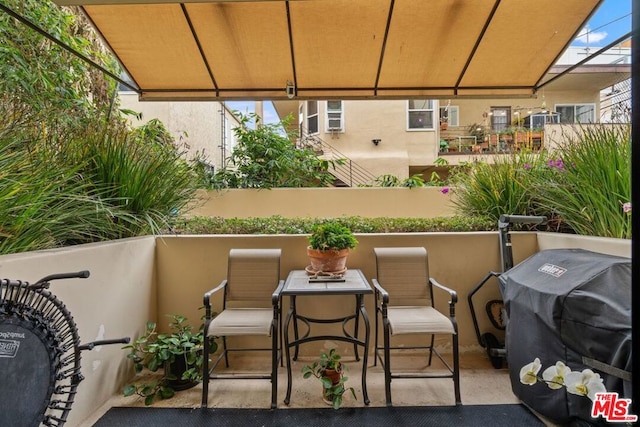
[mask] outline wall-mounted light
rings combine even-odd
[[[371,140],[373,144],[377,146],[381,141],[381,139],[373,139]]]
[[[295,94],[295,88],[294,84],[290,81],[287,81],[286,86],[286,92],[287,98],[291,99],[294,98]]]

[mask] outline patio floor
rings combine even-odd
[[[461,353],[461,392],[463,404],[471,405],[486,404],[515,404],[520,402],[512,393],[507,369],[494,369],[489,362],[484,353]],[[270,383],[266,380],[220,380],[210,382],[209,407],[232,408],[269,408],[270,400]],[[451,379],[399,379],[392,382],[392,396],[394,406],[437,406],[454,404],[453,383]],[[286,368],[280,368],[278,382],[278,408],[282,410],[289,408],[327,407],[320,397],[320,384],[315,378],[303,379],[300,372],[303,366],[314,359],[302,358],[292,363],[292,372],[293,380],[291,402],[287,407],[283,401],[286,393],[287,381]],[[371,407],[385,407],[384,384],[384,374],[380,365],[374,366],[370,355],[367,373],[367,387]],[[154,402],[153,407],[178,407],[195,408],[200,406],[202,385],[199,385],[191,389],[179,392],[173,398]],[[361,362],[356,362],[353,358],[344,357],[349,379],[347,384],[355,388],[357,401],[350,395],[345,397],[343,407],[363,407],[360,376],[361,372]],[[109,408],[116,406],[145,406],[142,398],[115,396],[83,423],[82,427],[92,426]],[[243,371],[268,369],[268,358],[261,357],[237,356],[231,360],[232,366],[241,366]],[[414,356],[396,356],[394,360],[401,364],[413,367],[420,366],[420,360]],[[555,425],[544,420],[550,426]]]

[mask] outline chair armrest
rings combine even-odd
[[[205,308],[205,319],[211,319],[211,305],[210,300],[212,295],[220,291],[225,289],[227,285],[227,280],[225,279],[216,287],[209,291],[204,294],[203,300],[203,304]]]
[[[384,305],[388,304],[389,300],[389,295],[387,291],[381,286],[377,280],[378,279],[372,279],[372,282],[374,286],[376,293],[376,294],[380,294],[382,297],[382,301]]]
[[[456,304],[458,300],[456,291],[445,286],[436,281],[434,278],[429,278],[430,283],[434,286],[448,293],[449,293],[451,300],[448,302],[451,304]]]
[[[284,280],[280,280],[278,285],[276,289],[274,291],[272,295],[272,303],[274,307],[277,307],[279,303],[280,299],[280,295],[284,285]]]
[[[456,291],[445,286],[436,281],[434,278],[428,278],[431,285],[437,288],[446,292],[450,294],[449,307],[450,312],[449,315],[455,325],[455,305],[458,299]]]

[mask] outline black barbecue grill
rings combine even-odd
[[[0,426],[63,426],[73,403],[79,383],[84,379],[81,373],[81,351],[100,345],[130,342],[128,338],[98,341],[81,345],[76,325],[72,316],[63,303],[48,290],[51,280],[89,277],[89,270],[70,273],[54,274],[43,278],[32,284],[18,280],[0,279]]]

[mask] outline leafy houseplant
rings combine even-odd
[[[176,391],[183,390],[194,386],[201,381],[202,353],[204,338],[203,330],[194,333],[192,326],[186,323],[187,319],[179,315],[168,315],[173,319],[169,325],[172,331],[168,334],[156,333],[156,322],[147,322],[145,334],[123,348],[131,350],[127,357],[133,361],[136,374],[142,373],[145,369],[152,372],[156,372],[162,368],[164,373],[161,378],[127,385],[124,390],[124,396],[139,395],[145,399],[145,405],[151,405],[156,398],[166,399],[173,397]],[[211,342],[212,353],[216,351],[217,347],[215,342]]]
[[[350,391],[355,399],[357,399],[353,386],[348,388],[344,385],[348,379],[344,374],[344,367],[340,361],[341,357],[334,348],[327,353],[321,353],[320,359],[315,361],[311,364],[303,367],[302,372],[305,379],[313,376],[317,378],[321,381],[323,388],[323,400],[327,403],[332,405],[334,409],[339,409],[342,404],[344,394],[346,390]]]
[[[350,229],[333,220],[315,225],[309,237],[309,244],[307,251],[311,264],[306,270],[312,274],[328,273],[331,274],[340,274],[346,272],[346,261],[349,251],[357,246],[358,242],[352,233]]]

